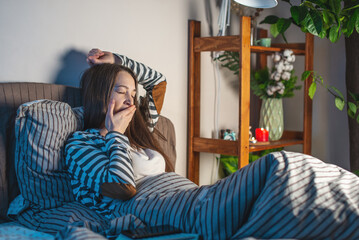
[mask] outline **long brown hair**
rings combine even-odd
[[[131,69],[117,64],[99,64],[87,69],[82,76],[81,81],[81,86],[83,99],[84,113],[84,129],[95,128],[103,128],[110,98],[110,97],[114,87],[118,73],[124,71],[130,74],[133,78],[135,82],[136,90],[138,85],[136,76]],[[134,100],[134,104],[138,110],[137,109],[129,125],[124,133],[128,138],[132,147],[137,148],[148,148],[156,151],[162,154],[166,163],[166,171],[174,171],[174,167],[166,155],[161,148],[151,132],[149,131],[146,120],[146,112],[148,112],[148,104],[142,103],[140,107],[137,98],[137,91]]]

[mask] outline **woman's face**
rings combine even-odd
[[[136,97],[136,90],[135,81],[130,74],[125,71],[120,71],[117,76],[115,84],[110,98],[115,100],[115,104],[114,113],[120,112],[120,111],[125,109],[134,104],[134,100]]]

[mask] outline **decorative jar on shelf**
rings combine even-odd
[[[272,141],[279,140],[282,136],[284,130],[283,113],[283,108],[282,99],[280,98],[266,98],[268,99],[263,99],[262,102],[260,113],[260,120],[259,127],[268,130],[269,134],[269,140]]]

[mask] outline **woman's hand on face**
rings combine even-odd
[[[125,109],[118,112],[114,114],[115,101],[111,99],[109,104],[108,109],[106,116],[105,123],[106,129],[109,131],[116,131],[122,133],[123,135],[128,126],[131,121],[136,109],[135,105],[132,105]]]
[[[110,52],[102,51],[99,49],[93,48],[95,49],[90,50],[88,54],[87,61],[90,66],[93,66],[99,64],[107,63],[111,63],[111,64],[115,63],[115,56]]]

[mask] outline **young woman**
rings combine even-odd
[[[152,134],[155,125],[163,103],[166,81],[163,75],[142,64],[120,55],[116,56],[109,52],[104,52],[98,49],[94,49],[89,52],[88,61],[91,66],[83,75],[81,81],[81,86],[83,94],[84,118],[84,131],[74,133],[68,140],[65,151],[69,172],[71,173],[73,190],[77,200],[87,206],[102,212],[101,202],[104,195],[113,199],[127,200],[136,194],[136,182],[147,176],[159,174],[168,171],[174,171],[174,168],[161,149]],[[137,82],[141,83],[147,92],[146,98],[140,107],[137,98]],[[137,77],[133,72],[130,68],[137,71]]]
[[[239,239],[247,237],[270,238],[325,239],[357,239],[359,235],[358,187],[359,179],[352,174],[338,167],[326,164],[313,157],[298,153],[278,152],[266,156],[212,185],[199,187],[187,179],[172,172],[164,172],[174,170],[151,134],[163,101],[155,96],[163,95],[164,79],[163,75],[126,57],[94,49],[89,54],[88,61],[93,67],[86,71],[82,78],[83,98],[85,114],[85,130],[72,134],[65,148],[66,161],[71,178],[72,189],[77,201],[99,213],[117,226],[120,230],[137,226],[139,222],[151,226],[170,225],[188,233],[198,233],[205,239]],[[138,110],[136,77],[146,90],[149,107],[149,114]]]

